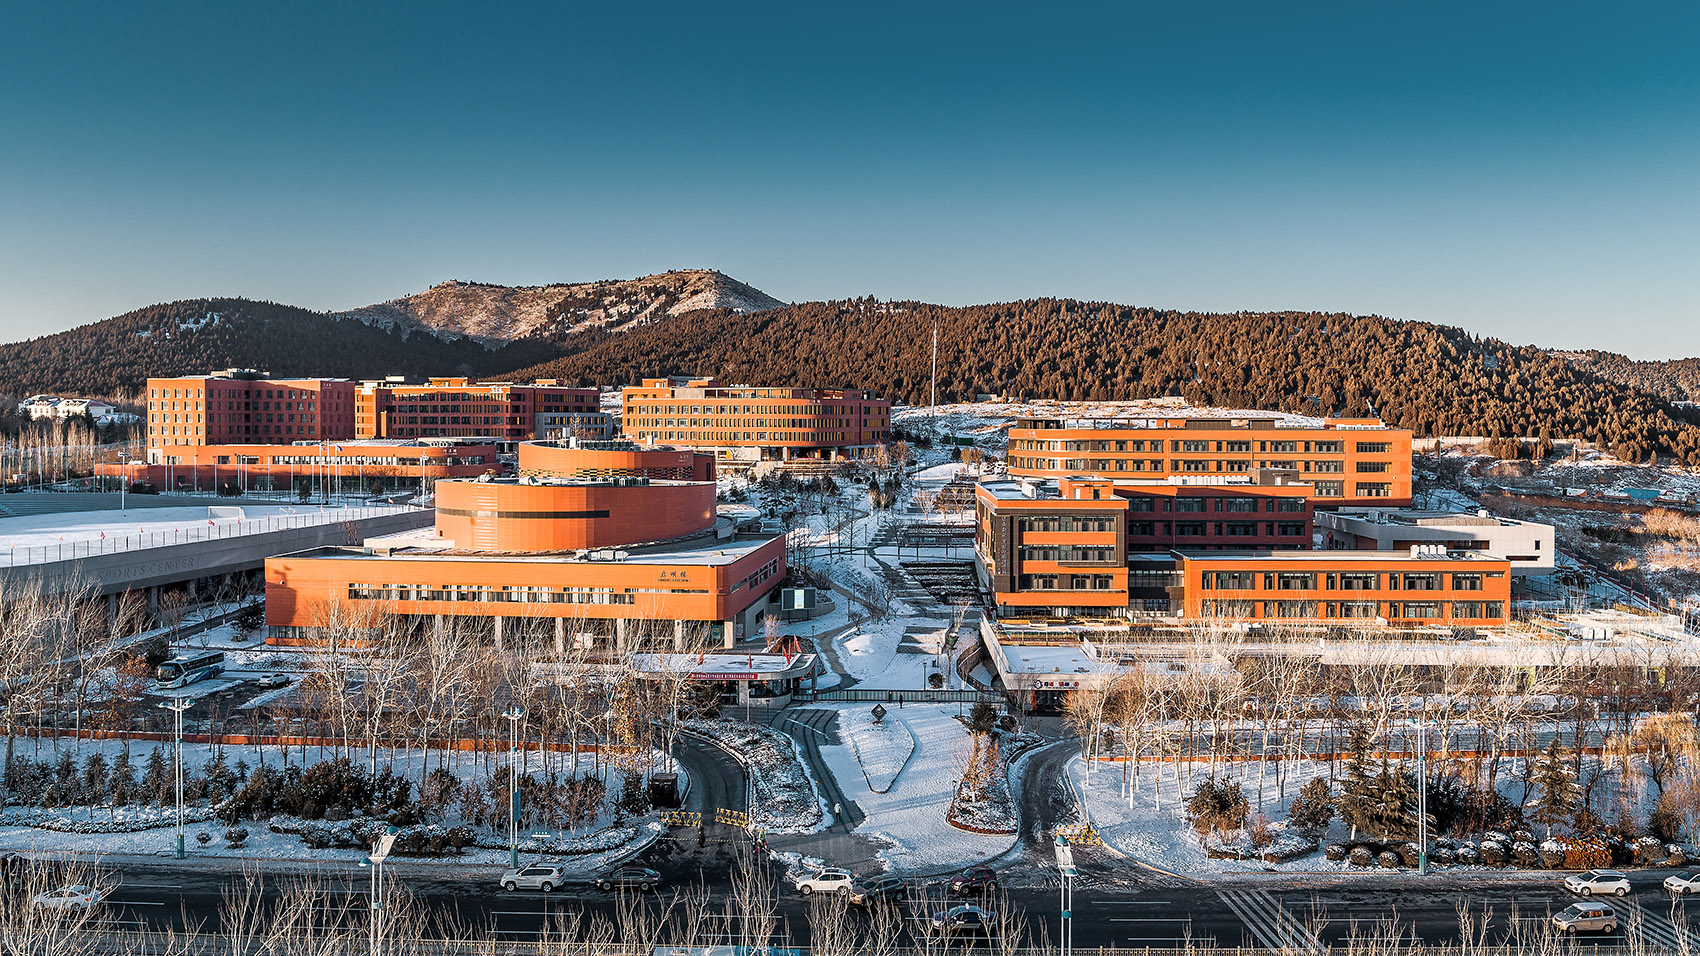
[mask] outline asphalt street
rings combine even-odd
[[[1322,951],[1346,946],[1354,936],[1375,935],[1384,923],[1397,926],[1401,934],[1431,943],[1457,942],[1464,920],[1493,943],[1544,933],[1544,920],[1575,900],[1560,889],[1560,874],[1250,874],[1203,883],[1146,874],[1105,851],[1082,849],[1073,911],[1075,943],[1078,947],[1167,948],[1190,944]],[[388,871],[425,908],[456,914],[458,924],[482,934],[514,940],[536,939],[573,917],[621,922],[620,895],[574,884],[551,893],[502,891],[495,883],[500,868],[445,867],[396,859]],[[125,926],[217,926],[227,887],[240,879],[240,872],[149,859],[109,863],[118,882],[106,908],[107,918]],[[666,874],[669,886],[643,902],[657,911],[675,902],[681,889],[701,885],[718,907],[729,898],[731,868],[746,865],[737,831],[710,827],[705,848],[691,838],[659,844],[637,860]],[[1579,939],[1581,949],[1675,949],[1686,935],[1689,946],[1700,947],[1700,934],[1689,935],[1689,909],[1699,903],[1669,900],[1660,887],[1663,870],[1633,873],[1636,891],[1624,900],[1603,900],[1619,910],[1624,926],[1615,934]],[[1002,869],[999,892],[988,904],[1021,914],[1056,938],[1059,882],[1054,870],[1029,863]],[[338,918],[365,920],[368,871],[349,867],[317,869],[327,912]],[[810,903],[782,884],[778,909],[790,944],[807,946]],[[919,917],[945,906],[947,886],[937,879],[920,884],[907,913]],[[269,877],[266,892],[274,895],[287,889],[293,876]]]

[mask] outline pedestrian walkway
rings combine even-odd
[[[865,813],[856,802],[847,798],[819,750],[822,745],[843,745],[837,726],[837,710],[822,708],[803,708],[777,712],[767,716],[768,726],[787,734],[796,742],[826,809],[834,818],[830,825],[815,833],[770,835],[769,844],[776,850],[794,852],[858,872],[871,872],[882,867],[877,855],[880,844],[853,831],[865,820]]]
[[[1614,900],[1608,904],[1619,909],[1626,935],[1640,941],[1649,951],[1664,951],[1684,953],[1700,952],[1700,937],[1687,929],[1685,919],[1680,927],[1667,918],[1648,911],[1632,899]]]
[[[1284,909],[1279,900],[1270,892],[1260,889],[1221,889],[1216,892],[1263,947],[1277,951],[1321,954],[1325,949],[1316,933]]]

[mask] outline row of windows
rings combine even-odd
[[[1260,601],[1208,599],[1201,603],[1201,617],[1272,619],[1346,619],[1435,620],[1439,619],[1496,621],[1504,618],[1504,603],[1495,601],[1402,602],[1349,601],[1345,602],[1287,601]]]
[[[1344,454],[1345,442],[1337,440],[1316,441],[1231,439],[1227,440],[1175,439],[1168,441],[1167,451],[1190,453],[1247,453],[1252,452]],[[1046,439],[1015,439],[1011,444],[1011,451],[1036,451],[1161,452],[1165,450],[1164,439],[1070,440]],[[1376,453],[1388,451],[1392,443],[1357,443],[1358,453]]]
[[[1106,517],[1065,516],[1023,516],[1018,519],[1018,526],[1022,531],[1043,532],[1107,532],[1114,531],[1116,527],[1115,519]]]
[[[1115,561],[1116,550],[1114,547],[1076,547],[1045,545],[1021,546],[1019,556],[1022,561],[1044,561],[1082,563],[1106,563]]]
[[[744,441],[807,444],[841,444],[857,441],[871,444],[883,442],[889,437],[887,432],[880,430],[857,432],[753,432],[683,431],[667,430],[647,431],[639,430],[631,433],[634,438],[707,444]]]
[[[552,588],[516,586],[392,584],[349,583],[347,590],[349,600],[422,601],[501,603],[548,603],[616,605],[635,604],[634,589],[583,587]],[[707,592],[695,590],[685,590],[674,593],[701,594]]]
[[[1201,474],[1243,474],[1255,468],[1289,469],[1304,474],[1340,474],[1345,471],[1343,461],[1204,459],[1051,458],[1016,456],[1009,459],[1012,468],[1042,471],[1066,471],[1080,473],[1097,473],[1120,472],[1161,474],[1174,473]],[[1366,474],[1389,474],[1394,472],[1392,461],[1360,461],[1355,463],[1355,471]]]
[[[1178,536],[1185,537],[1210,536],[1254,536],[1258,534],[1259,522],[1209,522],[1195,521],[1163,522],[1133,521],[1128,524],[1128,537]],[[1295,522],[1262,522],[1263,535],[1285,537],[1308,536],[1311,530],[1307,524]]]
[[[1320,581],[1325,590],[1384,590],[1397,591],[1437,591],[1443,589],[1443,582],[1450,578],[1450,591],[1482,591],[1486,578],[1502,576],[1502,572],[1327,572],[1256,572],[1248,570],[1207,571],[1201,573],[1201,590],[1251,590],[1259,588],[1259,579],[1263,590],[1316,590]]]
[[[1024,574],[1019,576],[1018,585],[1021,590],[1116,590],[1113,575],[1090,575]]]
[[[658,416],[675,415],[797,415],[801,410],[812,416],[856,416],[883,415],[887,413],[886,405],[824,404],[816,405],[801,400],[796,405],[773,405],[663,404],[637,404],[625,409],[625,414]]]

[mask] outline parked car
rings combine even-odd
[[[1601,869],[1596,869],[1566,877],[1564,887],[1567,891],[1582,896],[1613,894],[1620,897],[1628,895],[1630,888],[1629,878],[1621,871]]]
[[[989,867],[976,866],[965,869],[951,880],[950,889],[953,894],[980,894],[993,892],[997,889],[998,877],[996,871]]]
[[[500,881],[504,889],[511,892],[520,889],[536,889],[546,893],[550,892],[565,882],[565,871],[561,865],[549,863],[534,863],[526,866],[505,870]]]
[[[848,902],[865,907],[900,901],[908,895],[909,887],[907,881],[897,877],[886,876],[867,881],[857,881],[852,884]]]
[[[963,904],[935,914],[930,918],[934,928],[947,934],[988,934],[995,920],[995,913],[986,910],[975,904]]]
[[[661,883],[661,877],[656,871],[643,867],[621,867],[606,871],[595,880],[596,885],[605,892],[617,889],[635,889],[641,892],[648,892],[657,889]]]
[[[271,689],[289,686],[292,680],[287,674],[266,674],[256,680],[256,685],[262,689]]]
[[[1692,870],[1686,872],[1675,874],[1666,878],[1663,882],[1664,889],[1675,897],[1700,892],[1700,870]]]
[[[1573,934],[1577,932],[1598,932],[1613,933],[1617,927],[1617,917],[1612,907],[1606,904],[1597,902],[1579,902],[1571,905],[1553,916],[1553,924],[1558,933]]]
[[[847,870],[833,868],[823,868],[813,875],[796,879],[796,884],[801,895],[806,896],[816,893],[835,893],[846,896],[850,894],[854,878]]]
[[[47,909],[91,910],[106,896],[102,890],[81,884],[72,884],[36,895],[31,901],[32,907]]]

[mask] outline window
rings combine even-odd
[[[1342,602],[1339,606],[1339,616],[1343,618],[1374,618],[1378,616],[1376,602]]]
[[[1191,453],[1206,453],[1212,451],[1210,441],[1187,440],[1181,442],[1178,450]]]
[[[1315,453],[1330,454],[1339,454],[1343,453],[1344,445],[1343,441],[1318,441],[1313,443],[1313,449]]]
[[[1436,572],[1408,572],[1403,574],[1402,590],[1440,590],[1440,574]]]
[[[1383,482],[1356,482],[1355,487],[1355,492],[1358,497],[1390,497],[1390,484]]]
[[[1257,533],[1257,522],[1230,522],[1226,524],[1226,536],[1255,536]]]
[[[1280,536],[1301,536],[1305,534],[1305,525],[1301,523],[1280,523],[1276,526],[1277,530],[1276,533]]]
[[[1275,601],[1275,616],[1279,618],[1298,619],[1316,618],[1316,602],[1304,601]]]
[[[1231,513],[1252,513],[1257,511],[1257,499],[1251,498],[1228,498],[1220,499],[1223,503],[1223,511]]]
[[[1175,522],[1175,534],[1178,536],[1203,536],[1205,533],[1205,522]]]
[[[1148,513],[1153,511],[1153,499],[1148,496],[1136,496],[1128,499],[1129,503],[1128,508],[1129,512],[1144,513]]]
[[[1308,590],[1315,588],[1315,574],[1308,572],[1281,572],[1276,574],[1278,590]]]
[[[1235,440],[1226,442],[1224,450],[1230,453],[1248,453],[1252,451],[1252,443],[1248,440]]]
[[[1343,473],[1343,462],[1336,460],[1317,460],[1309,463],[1311,471],[1317,473]]]
[[[1451,577],[1453,591],[1483,591],[1483,576],[1479,573],[1453,573]]]
[[[1385,454],[1391,451],[1391,443],[1387,442],[1357,442],[1355,451],[1359,454]]]
[[[1405,602],[1402,606],[1402,614],[1398,615],[1408,619],[1431,619],[1440,617],[1439,604],[1431,602]]]
[[[1255,588],[1255,573],[1250,571],[1219,571],[1214,573],[1214,580],[1216,589],[1228,590],[1233,589],[1249,590]],[[1206,588],[1210,586],[1211,575],[1207,572],[1204,576]]]
[[[1312,482],[1316,498],[1340,498],[1344,496],[1344,481],[1329,481],[1324,480]]]
[[[1280,512],[1303,512],[1306,508],[1306,501],[1301,498],[1284,498],[1276,500],[1276,510]]]
[[[1341,572],[1339,576],[1339,589],[1344,590],[1379,590],[1380,574],[1373,572]]]
[[[1206,499],[1194,497],[1177,497],[1175,501],[1175,511],[1186,513],[1201,513],[1206,511]]]
[[[1275,453],[1295,453],[1299,451],[1299,443],[1296,441],[1272,441],[1267,443],[1267,451]]]
[[[1383,461],[1359,461],[1355,463],[1355,471],[1359,473],[1387,473],[1390,469],[1390,463]]]

